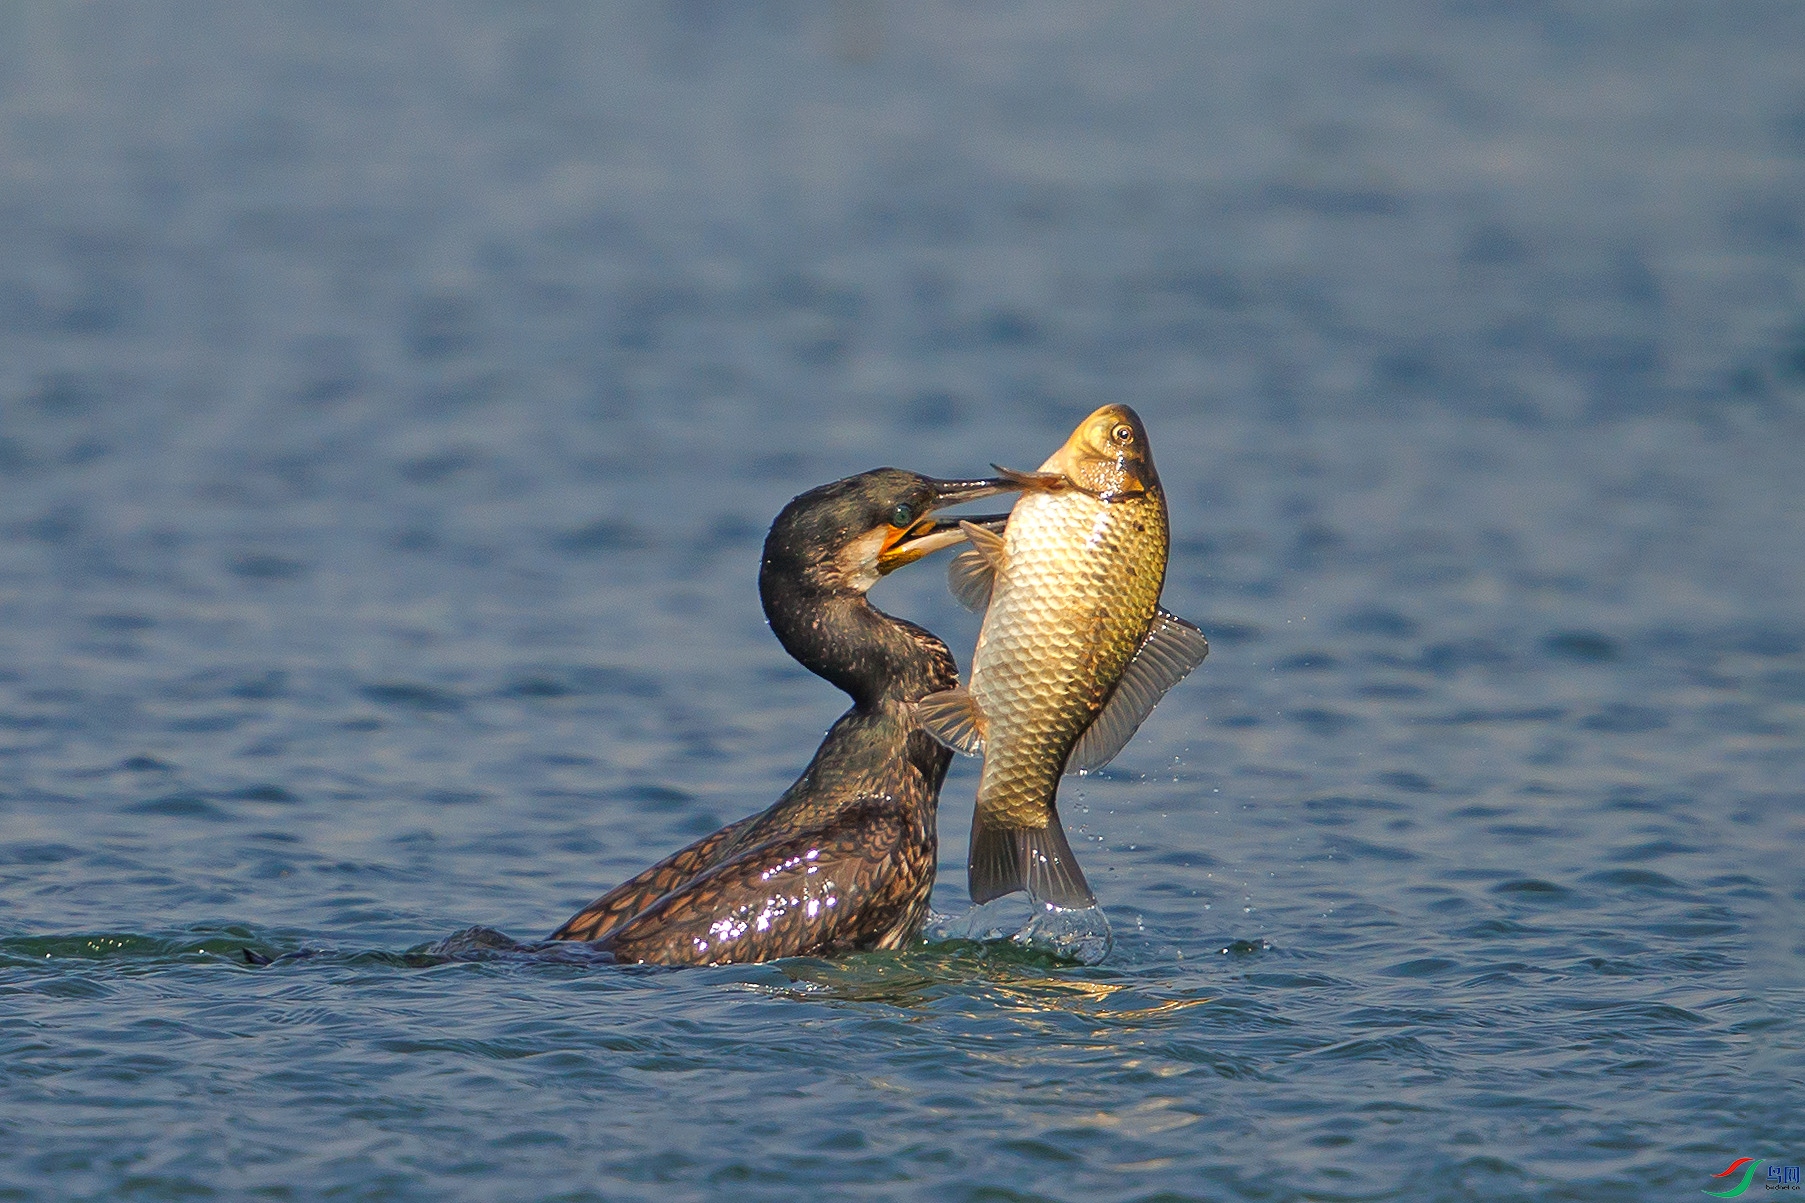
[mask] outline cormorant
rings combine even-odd
[[[1020,487],[1005,480],[941,481],[885,467],[822,486],[794,498],[775,520],[765,543],[758,585],[772,631],[795,660],[852,696],[853,705],[830,729],[806,771],[770,808],[704,837],[606,893],[552,933],[552,940],[591,941],[620,961],[678,965],[762,961],[778,957],[900,947],[925,925],[936,863],[936,807],[951,754],[917,725],[914,702],[957,685],[957,666],[945,644],[928,630],[875,609],[865,594],[885,573],[965,538],[956,521],[936,521],[932,512]]]

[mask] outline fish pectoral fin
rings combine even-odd
[[[1104,766],[1118,754],[1167,691],[1192,671],[1208,654],[1207,640],[1194,624],[1159,609],[1147,634],[1100,713],[1080,737],[1066,761],[1065,774],[1090,772]]]
[[[987,822],[981,812],[974,813],[967,881],[974,906],[1023,889],[1037,901],[1068,909],[1083,909],[1097,904],[1073,853],[1056,813],[1052,813],[1045,828],[1011,828]]]
[[[975,698],[965,687],[956,688],[928,695],[916,703],[916,717],[923,729],[948,748],[966,755],[980,754],[984,747],[985,718]]]
[[[949,587],[955,598],[968,610],[976,611],[987,608],[996,576],[1007,565],[1007,549],[1003,537],[987,528],[962,520],[959,525],[971,546],[953,559],[948,570]]]
[[[1001,572],[1007,565],[1008,559],[1005,541],[1003,536],[987,528],[962,519],[959,526],[965,534],[972,550],[978,553],[986,562],[993,572]]]
[[[948,567],[948,584],[953,597],[965,608],[976,613],[988,607],[996,572],[983,554],[974,549],[967,549],[953,558]]]

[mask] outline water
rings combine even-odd
[[[819,4],[318,9],[289,17],[233,6],[5,6],[0,16],[0,1198],[827,1198],[1080,1199],[1690,1199],[1736,1156],[1805,1161],[1805,631],[1800,466],[1805,429],[1805,29],[1797,6],[1399,5],[883,8]],[[762,529],[791,494],[881,462],[947,475],[1038,463],[1085,411],[1109,399],[1133,402],[1149,424],[1177,532],[1166,605],[1204,626],[1214,650],[1105,774],[1070,784],[1062,807],[1115,934],[1109,958],[1086,968],[1009,944],[945,939],[902,953],[670,973],[518,952],[624,874],[778,794],[843,702],[787,660],[764,628],[753,587]],[[931,564],[887,580],[878,599],[968,651],[976,631]],[[936,909],[958,923],[973,766],[948,782]],[[459,960],[409,954],[463,931]]]

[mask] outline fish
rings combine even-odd
[[[1114,403],[1092,412],[1036,473],[1000,471],[1023,487],[1001,535],[974,524],[964,528],[970,547],[949,566],[949,586],[967,608],[986,611],[966,684],[928,695],[917,703],[917,719],[929,733],[955,751],[984,756],[973,819],[967,881],[974,906],[1025,888],[1036,901],[1071,910],[1097,905],[1062,827],[1055,802],[1061,775],[1101,769],[1122,749],[1165,693],[1206,658],[1209,642],[1197,626],[1159,607],[1170,545],[1167,507],[1144,425],[1131,407]]]

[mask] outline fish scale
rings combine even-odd
[[[1024,495],[1016,506],[1004,535],[1008,567],[998,576],[973,661],[970,690],[987,719],[989,753],[980,779],[978,807],[1011,827],[1046,827],[1052,819],[1047,806],[1073,744],[1094,718],[1152,621],[1163,582],[1167,533],[1164,505],[1147,494],[1108,503],[1076,489]]]

